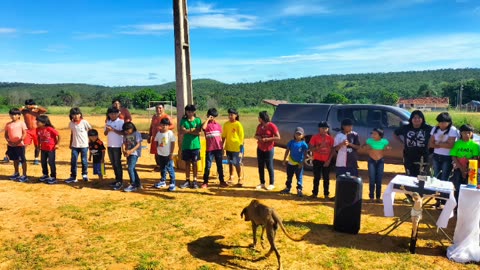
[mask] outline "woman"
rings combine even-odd
[[[277,126],[271,122],[267,111],[260,111],[258,119],[259,121],[254,138],[257,140],[257,158],[259,174],[260,181],[260,185],[257,186],[256,189],[263,189],[272,190],[275,188],[274,183],[274,170],[273,166],[274,148],[274,142],[280,140],[280,135]],[[268,171],[270,183],[268,187],[265,186],[265,180],[264,169],[266,165]]]

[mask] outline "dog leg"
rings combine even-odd
[[[257,248],[256,247],[257,240],[256,233],[258,225],[256,225],[252,220],[252,227],[253,239],[253,243],[251,247],[253,249]]]

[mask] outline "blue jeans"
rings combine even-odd
[[[170,184],[176,185],[175,173],[173,164],[173,160],[170,159],[169,156],[163,156],[157,155],[158,157],[158,164],[160,168],[161,180],[162,181],[166,181],[166,176],[167,172],[169,173],[170,177]]]
[[[135,187],[140,187],[141,183],[140,184],[140,179],[136,170],[136,165],[138,158],[139,157],[135,155],[131,155],[127,157],[127,167],[131,185]]]
[[[115,174],[115,181],[118,182],[122,182],[123,180],[123,171],[121,161],[121,148],[119,147],[108,147],[108,155]]]
[[[54,178],[56,178],[56,166],[55,162],[56,156],[56,152],[55,150],[51,151],[45,151],[41,150],[41,164],[43,176],[44,175],[48,176],[48,166],[50,166],[51,173],[50,176]]]
[[[439,179],[444,181],[448,181],[450,175],[452,170],[452,160],[451,156],[446,156],[433,153],[433,164],[434,176]]]
[[[87,175],[88,173],[88,160],[87,162],[88,147],[84,147],[86,148],[72,148],[71,157],[71,172],[70,176],[75,178],[77,175],[77,162],[79,154],[81,155],[82,171],[82,175]]]
[[[203,178],[203,183],[208,183],[208,181],[210,173],[210,169],[212,165],[214,159],[217,167],[217,171],[219,178],[220,182],[224,182],[223,167],[223,162],[222,164],[223,156],[223,150],[215,150],[211,151],[207,151],[206,154],[206,160]]]
[[[304,166],[287,164],[287,171],[286,169],[287,174],[286,189],[290,190],[291,188],[293,176],[295,173],[295,175],[297,179],[297,190],[302,190],[303,188],[303,167]]]
[[[380,199],[381,195],[382,180],[384,172],[384,159],[382,158],[378,160],[375,160],[369,157],[368,162],[369,184],[369,198],[372,199],[375,197],[376,199]]]
[[[270,185],[274,185],[274,170],[273,161],[274,153],[274,149],[273,149],[269,151],[263,151],[257,148],[257,155],[258,169],[260,181],[261,184],[265,184],[265,178],[264,169],[266,165],[270,180]]]

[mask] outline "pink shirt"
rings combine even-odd
[[[258,125],[256,131],[255,136],[259,136],[262,138],[270,138],[275,136],[275,134],[278,134],[278,129],[275,124],[271,123],[273,122],[269,122],[264,126],[261,124]],[[268,151],[272,150],[274,147],[274,141],[263,142],[260,140],[258,140],[257,143],[260,150],[265,152]]]
[[[8,145],[11,146],[24,146],[24,145],[22,138],[24,129],[26,133],[27,128],[25,123],[22,121],[16,121],[14,122],[10,122],[6,124],[5,129],[6,130],[9,141]],[[16,143],[19,142],[21,143],[15,145],[15,144],[12,143]]]
[[[222,126],[218,123],[216,121],[213,121],[209,122],[204,130],[206,139],[206,143],[207,151],[208,152],[216,150],[221,150],[223,149],[222,138]]]

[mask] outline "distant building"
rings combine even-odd
[[[479,112],[480,110],[480,101],[472,100],[471,101],[461,106],[462,111],[463,110],[475,112]]]
[[[397,104],[398,107],[410,110],[434,111],[443,111],[449,108],[449,97],[421,97],[419,98],[400,98]]]
[[[261,101],[263,102],[263,103],[271,105],[276,107],[277,106],[280,104],[284,104],[288,103],[288,101],[282,100],[265,99]]]

